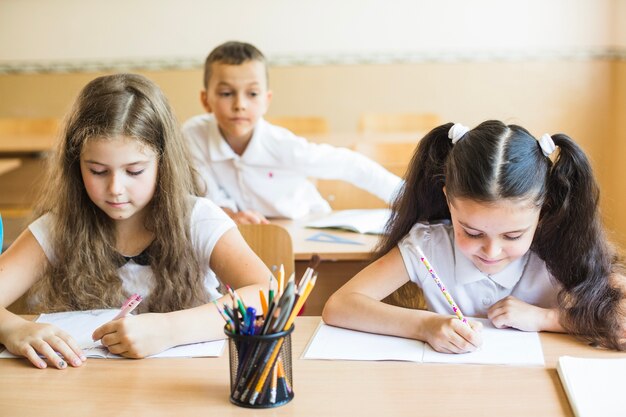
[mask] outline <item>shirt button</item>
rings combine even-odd
[[[486,306],[492,304],[492,300],[489,298],[483,298],[482,300],[482,304]]]

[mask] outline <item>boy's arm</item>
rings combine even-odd
[[[345,148],[336,147],[326,144],[317,144],[311,143],[302,138],[295,138],[289,149],[285,147],[290,153],[292,167],[307,176],[324,179],[336,179],[346,181],[377,196],[388,203],[393,200],[403,184],[403,179],[388,171],[381,165],[359,153]]]

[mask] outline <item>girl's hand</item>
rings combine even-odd
[[[68,334],[54,325],[24,321],[19,323],[7,332],[8,336],[4,342],[7,350],[13,354],[26,357],[29,361],[37,367],[42,369],[47,367],[47,363],[39,356],[41,355],[57,368],[62,369],[66,368],[68,363],[75,367],[81,366],[86,359],[80,348],[73,338]]]
[[[172,346],[166,333],[164,333],[164,319],[163,314],[151,313],[132,315],[108,322],[95,330],[92,336],[93,340],[101,340],[101,342],[111,353],[131,358],[143,358],[164,351]]]
[[[559,331],[558,316],[557,311],[550,309],[546,309],[529,304],[518,299],[512,296],[507,296],[490,307],[488,311],[488,317],[496,328],[505,328],[509,327],[518,329],[524,331],[540,331],[544,330],[555,331]]]
[[[474,351],[482,345],[482,324],[479,322],[469,322],[471,329],[455,316],[447,316],[438,314],[434,314],[426,320],[426,332],[427,336],[425,341],[435,350],[442,353],[465,353]]]

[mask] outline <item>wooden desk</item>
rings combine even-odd
[[[90,359],[81,368],[61,370],[35,368],[24,359],[0,359],[0,415],[13,417],[80,416],[175,416],[179,417],[207,415],[224,416],[356,416],[490,416],[505,415],[509,417],[547,416],[554,417],[573,415],[555,368],[559,355],[595,357],[624,357],[625,353],[609,352],[585,346],[566,335],[541,334],[546,367],[518,367],[475,365],[447,365],[384,361],[378,362],[302,360],[300,357],[318,322],[320,317],[298,317],[292,339],[294,399],[290,403],[274,409],[253,411],[232,405],[229,401],[229,375],[227,350],[218,358],[122,360]]]
[[[294,254],[296,261],[309,261],[313,254],[318,254],[324,261],[367,261],[371,258],[370,253],[375,246],[378,240],[378,235],[368,235],[333,229],[322,229],[306,228],[306,224],[316,219],[327,216],[323,215],[309,216],[303,219],[292,220],[282,219],[272,219],[271,222],[285,227],[289,232],[292,239]],[[358,243],[359,244],[345,243],[311,241],[306,239],[308,239],[320,233],[327,234]]]
[[[36,154],[52,150],[56,139],[55,135],[49,134],[34,134],[14,135],[0,134],[0,154]]]
[[[320,229],[306,228],[305,224],[321,216],[317,215],[295,220],[276,219],[271,221],[286,228],[291,235],[295,259],[296,277],[301,277],[306,269],[313,254],[319,254],[321,262],[318,268],[319,277],[313,292],[307,301],[303,314],[308,315],[321,315],[324,305],[328,298],[332,294],[370,262],[371,258],[371,252],[378,242],[378,235],[368,235],[330,229]],[[361,244],[310,241],[306,240],[319,233],[323,233],[356,242]]]
[[[21,165],[21,160],[17,158],[0,158],[0,175],[4,174],[17,168]]]

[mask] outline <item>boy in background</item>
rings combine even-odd
[[[231,41],[218,46],[206,58],[204,74],[204,89],[200,93],[201,103],[208,113],[192,117],[183,126],[183,132],[190,146],[195,166],[204,182],[205,194],[239,224],[254,223],[267,223],[267,218],[299,218],[311,213],[330,212],[331,208],[308,178],[335,179],[346,181],[375,195],[388,203],[402,184],[401,178],[387,171],[380,165],[360,154],[347,149],[309,142],[286,129],[271,124],[263,119],[273,95],[269,88],[267,67],[264,55],[251,44]]]

